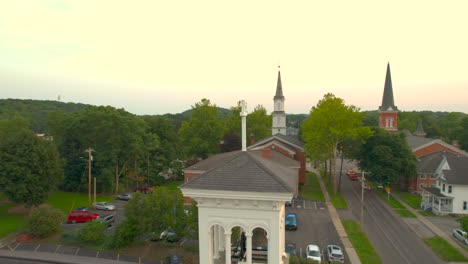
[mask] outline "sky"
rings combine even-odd
[[[146,114],[152,115],[185,111],[205,97],[220,107],[230,108],[240,100],[246,100],[250,111],[259,104],[272,111],[278,71],[280,64],[286,113],[307,113],[328,92],[363,110],[377,110],[382,100],[387,63],[390,62],[395,103],[401,111],[455,111],[468,113],[468,15],[468,1],[397,0],[309,1],[221,1],[143,0],[127,1],[105,0],[0,0],[0,98],[51,100],[98,105],[110,105],[139,115]]]

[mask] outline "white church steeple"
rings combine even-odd
[[[281,78],[280,69],[279,71],[280,66],[278,66],[278,76],[276,93],[273,99],[274,101],[274,110],[272,114],[272,135],[278,134],[279,133],[285,135],[286,135],[286,114],[284,110],[284,104],[285,98],[283,95]]]

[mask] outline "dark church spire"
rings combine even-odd
[[[391,78],[390,67],[389,62],[387,65],[387,69],[385,83],[382,104],[379,108],[380,111],[398,111],[397,107],[395,106],[394,101],[393,91]]]
[[[274,97],[274,100],[279,99],[284,99],[282,88],[281,76],[279,68],[281,67],[279,65],[278,68],[278,75],[277,86],[276,93]]]
[[[425,137],[427,135],[423,128],[422,120],[419,120],[417,126],[416,130],[414,134],[419,137]]]

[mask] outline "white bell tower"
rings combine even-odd
[[[284,104],[285,98],[283,95],[281,78],[280,69],[279,71],[280,66],[278,66],[278,76],[276,93],[273,99],[274,101],[274,110],[272,114],[272,135],[278,134],[279,133],[285,135],[286,135],[286,114],[284,110]]]

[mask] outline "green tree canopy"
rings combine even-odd
[[[60,184],[63,177],[63,172],[62,161],[57,150],[55,145],[48,141],[38,138],[32,130],[28,127],[23,119],[19,118],[8,120],[0,120],[0,188],[7,197],[12,201],[18,203],[23,203],[29,206],[37,206],[47,200],[50,193],[53,190]]]
[[[379,182],[384,183],[388,182],[393,183],[401,176],[408,178],[416,176],[416,167],[417,161],[415,156],[407,144],[404,134],[400,133],[392,134],[380,128],[373,128],[374,135],[367,140],[359,149],[355,158],[358,162],[360,168],[365,171],[370,173],[373,179]]]
[[[191,117],[189,121],[183,121],[179,133],[179,137],[183,151],[186,157],[191,158],[206,158],[213,154],[220,153],[220,143],[224,133],[219,111],[218,108],[207,99],[203,98],[201,101],[196,103],[192,108]]]
[[[335,180],[334,189],[337,193],[337,178],[334,172],[335,166],[336,155],[338,144],[343,142],[348,139],[357,139],[364,140],[373,134],[368,127],[363,127],[362,123],[364,116],[357,107],[345,105],[344,100],[336,97],[332,94],[328,93],[311,109],[309,118],[304,122],[302,135],[305,142],[305,147],[306,155],[312,160],[318,160],[324,162],[327,160],[331,160],[330,173]]]
[[[267,114],[266,108],[262,105],[257,105],[252,112],[247,115],[247,135],[246,135],[248,144],[250,141],[249,139],[252,135],[256,141],[258,141],[271,136],[272,130],[272,120],[271,116]]]

